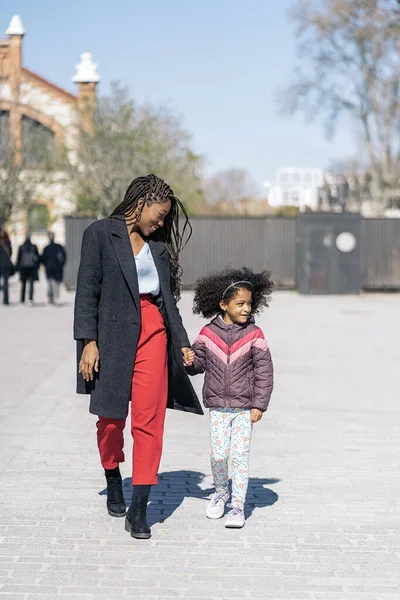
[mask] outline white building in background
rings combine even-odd
[[[319,204],[320,191],[324,185],[324,170],[319,168],[301,168],[287,167],[276,170],[276,181],[269,185],[268,197],[268,201],[271,207],[277,208],[285,206],[293,206],[298,207],[301,212],[308,208],[312,210],[318,210]]]

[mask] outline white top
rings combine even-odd
[[[150,294],[154,296],[158,295],[160,291],[160,285],[158,273],[153,258],[148,242],[146,242],[137,256],[135,256],[135,260],[138,278],[139,288],[139,294]]]

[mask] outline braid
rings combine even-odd
[[[127,225],[132,225],[139,220],[144,204],[139,205],[140,200],[144,201],[148,206],[157,203],[171,202],[171,208],[164,221],[164,225],[159,231],[159,235],[167,247],[170,259],[171,289],[176,300],[180,300],[182,269],[179,263],[179,254],[191,237],[192,230],[186,210],[180,200],[176,197],[168,184],[154,174],[134,179],[129,186],[121,203],[110,216],[125,215]],[[182,229],[180,225],[180,211],[183,215],[184,223]]]

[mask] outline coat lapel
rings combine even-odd
[[[163,293],[167,288],[170,284],[168,277],[168,270],[167,265],[165,260],[168,255],[167,249],[163,243],[149,238],[148,242],[158,274],[159,275],[161,292]]]
[[[135,261],[130,241],[126,224],[124,217],[111,217],[111,239],[114,250],[121,269],[127,284],[129,288],[138,311],[140,311],[139,291],[139,287]]]

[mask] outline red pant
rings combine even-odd
[[[153,485],[158,483],[157,475],[161,457],[168,388],[167,355],[167,342],[166,331],[163,319],[156,305],[146,297],[141,297],[141,329],[137,349],[132,383],[131,406],[131,431],[134,441],[132,463],[132,485]],[[123,449],[124,444],[123,433],[126,420],[109,419],[100,416],[97,425],[97,436],[101,462],[105,469],[112,469],[125,460]]]

